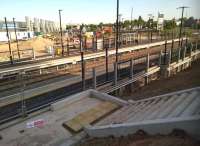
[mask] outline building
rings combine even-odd
[[[38,18],[34,18],[34,32],[40,32],[40,20]]]
[[[20,21],[16,21],[17,38],[20,40],[24,40],[29,39],[34,37],[34,35],[50,33],[58,32],[60,31],[60,27],[59,23],[52,21],[37,18],[31,19],[30,17],[26,16],[25,15],[25,20],[24,22]],[[2,22],[0,19],[0,42],[4,42],[8,40],[7,35],[5,23],[6,22],[2,20]],[[13,21],[8,21],[7,23],[9,31],[9,37],[11,40],[15,40],[15,36],[14,27]],[[66,25],[64,24],[62,24],[62,27],[63,31],[66,30]]]
[[[31,24],[32,22],[27,18],[26,17],[27,21],[28,22],[19,22],[21,21],[16,22],[16,32],[18,40],[26,40],[34,37],[34,33],[32,29],[31,28],[32,24]],[[4,42],[8,41],[7,33],[6,30],[6,26],[4,21],[0,21],[0,42]],[[9,37],[10,40],[14,40],[16,39],[14,27],[13,21],[9,21],[7,22]]]
[[[164,29],[164,14],[162,14],[159,12],[158,11],[158,15],[157,26],[157,30],[161,31],[162,30]]]

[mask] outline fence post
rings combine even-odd
[[[81,51],[81,65],[82,79],[82,89],[84,92],[85,88],[85,64],[84,57],[84,53],[85,52]]]
[[[198,48],[198,43],[196,41],[195,51],[195,53]]]
[[[133,67],[134,63],[133,65],[134,62],[132,58],[130,61],[130,76],[132,80],[133,78]]]
[[[149,68],[149,61],[150,57],[149,52],[146,58],[146,73],[148,74]],[[145,80],[145,84],[146,86],[149,82],[149,80],[148,75],[146,75]]]
[[[52,49],[52,58],[55,58],[55,50],[53,46]]]
[[[171,73],[170,65],[171,63],[171,58],[172,50],[170,48],[168,56],[168,66],[169,68],[168,73],[168,77],[170,77]]]
[[[178,63],[180,61],[181,57],[181,48],[179,48],[178,51]]]
[[[189,52],[190,50],[190,58],[192,56],[192,52],[194,47],[192,43],[191,42],[191,46]]]
[[[106,79],[108,82],[108,48],[107,47],[105,48],[106,54]]]
[[[185,60],[187,47],[185,45],[183,55],[183,60]]]
[[[96,70],[97,69],[93,68],[93,89],[96,89],[96,83],[97,85],[96,78]]]
[[[96,34],[96,51],[98,51],[98,38]]]
[[[118,66],[117,68],[118,65],[116,61],[114,64],[114,85],[116,86],[117,85],[118,77],[118,68],[117,70]]]
[[[104,34],[102,38],[103,39],[102,43],[103,49],[104,50],[105,43],[104,38]]]
[[[170,48],[168,56],[168,67],[171,63],[171,60],[172,50]]]
[[[162,64],[162,51],[161,49],[159,56],[159,66],[163,65]]]
[[[167,40],[165,40],[165,48],[164,61],[164,65],[168,64],[166,63],[167,57]]]
[[[35,50],[32,48],[33,59],[35,60],[36,59]]]

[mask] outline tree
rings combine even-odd
[[[195,17],[192,17],[188,18],[186,21],[185,19],[184,27],[194,27],[196,24],[197,23],[195,19],[193,18]]]
[[[164,27],[165,31],[166,29],[170,30],[168,29],[172,29],[176,28],[177,24],[176,26],[176,23],[174,19],[170,20],[165,20],[164,23]]]
[[[101,30],[104,24],[103,23],[103,22],[100,22],[98,26]]]
[[[145,22],[141,16],[139,16],[138,21],[139,22],[137,22],[139,27],[143,27],[145,23]]]
[[[88,27],[89,27],[88,31],[95,32],[97,29],[97,25],[91,24],[89,24]]]
[[[127,20],[126,19],[122,25],[123,25],[123,28],[129,28],[131,25],[131,21]]]

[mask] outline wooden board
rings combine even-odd
[[[80,114],[76,116],[72,119],[64,123],[63,124],[64,127],[69,129],[70,130],[74,132],[78,132],[82,130],[84,126],[91,124],[103,117],[107,114],[111,112],[119,107],[117,104],[106,101],[99,104],[93,108],[92,108],[87,111]]]

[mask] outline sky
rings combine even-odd
[[[59,21],[58,13],[58,9],[62,9],[62,18],[64,23],[72,23],[70,24],[83,23],[87,24],[89,23],[93,23],[97,24],[101,22],[105,23],[114,22],[116,19],[116,0],[0,0],[0,20],[3,20],[6,16],[8,20],[12,20],[13,17],[20,21],[25,21],[24,18],[25,16],[29,16],[32,18],[36,17],[39,18],[56,21]],[[120,0],[120,14],[122,14],[122,18],[127,19],[131,19],[131,10],[133,7],[133,19],[137,18],[141,15],[144,19],[148,19],[148,14],[152,14],[157,18],[158,11],[165,14],[165,19],[179,18],[181,15],[181,11],[176,9],[177,7],[184,6],[189,6],[190,8],[186,10],[185,15],[187,17],[193,16],[196,18],[200,18],[200,10],[198,10],[198,6],[200,6],[200,0]]]

